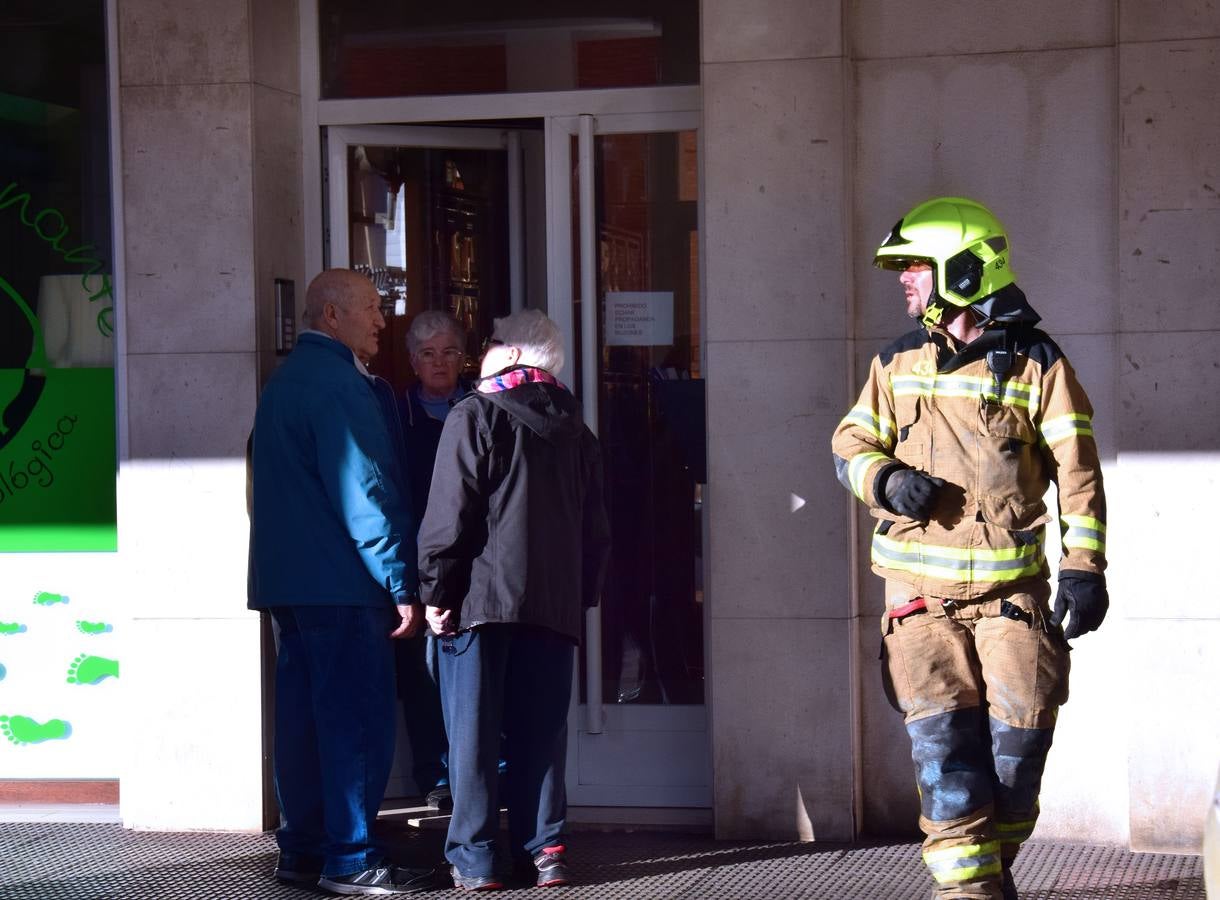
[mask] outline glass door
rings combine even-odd
[[[329,264],[366,271],[382,293],[388,326],[372,369],[402,390],[409,376],[404,337],[412,316],[427,308],[447,308],[470,326],[470,364],[495,317],[524,306],[542,307],[560,325],[571,362],[560,377],[581,397],[586,422],[601,440],[614,548],[602,606],[589,612],[569,730],[568,793],[573,806],[711,807],[711,769],[703,675],[703,590],[706,475],[698,249],[698,113],[547,117],[544,130],[429,126],[331,126],[328,137]],[[405,736],[402,732],[391,795],[412,796]]]
[[[524,175],[530,157],[539,173],[533,180],[542,182],[542,130],[466,127],[380,126],[334,126],[327,131],[328,266],[347,267],[366,273],[381,293],[387,326],[371,370],[387,379],[400,394],[413,378],[406,352],[406,333],[414,316],[427,309],[450,311],[467,328],[468,340],[464,377],[475,377],[479,347],[491,331],[493,319],[526,305],[528,244],[541,254],[543,232],[539,221],[536,240],[528,241],[525,224]]]
[[[706,469],[698,250],[697,113],[556,117],[547,122],[549,313],[561,326],[578,365],[568,375],[582,401],[587,423],[602,442],[613,549],[602,606],[588,613],[583,656],[570,733],[568,780],[569,800],[576,805],[687,807],[711,806],[711,770],[704,688],[703,540]]]

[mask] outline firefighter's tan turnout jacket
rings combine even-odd
[[[859,400],[837,427],[832,443],[839,479],[879,520],[872,536],[872,570],[889,581],[908,585],[912,596],[971,600],[998,588],[1015,588],[1022,580],[1047,578],[1044,544],[1049,518],[1044,500],[1051,480],[1058,486],[1061,569],[1101,574],[1105,567],[1106,514],[1102,480],[1089,400],[1062,351],[1046,334],[1028,325],[994,327],[964,347],[941,328],[919,329],[899,339],[874,358]],[[880,476],[897,462],[946,480],[927,525],[890,511],[877,492]],[[1001,354],[988,366],[988,351],[1009,349],[1012,362],[1000,376],[991,370],[1004,362]]]

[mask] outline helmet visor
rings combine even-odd
[[[931,258],[907,256],[890,256],[879,253],[875,256],[873,263],[876,267],[889,270],[903,271],[915,265],[925,265],[935,267],[935,262]]]
[[[911,240],[903,236],[902,231],[905,220],[901,218],[892,228],[877,250],[873,262],[874,266],[889,270],[902,271],[913,265],[931,265],[935,268],[935,260],[931,257],[912,254]]]

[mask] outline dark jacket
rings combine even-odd
[[[444,423],[430,416],[420,401],[417,386],[413,386],[397,399],[398,416],[402,426],[404,441],[404,461],[414,510],[417,520],[422,520],[426,507],[437,450]],[[463,396],[469,389],[469,383],[460,380],[458,386]]]
[[[443,427],[426,511],[419,535],[421,595],[426,604],[455,610],[462,630],[488,623],[521,623],[544,626],[579,642],[583,608],[598,604],[609,548],[609,529],[602,493],[602,471],[598,441],[581,420],[579,403],[564,389],[536,381],[496,393],[474,393],[455,404]]]
[[[414,517],[405,494],[392,424],[393,400],[380,401],[373,383],[356,369],[350,348],[321,334],[307,333],[267,384],[260,399],[254,426],[250,607],[258,609],[283,605],[389,606],[392,597],[400,602],[417,588]]]

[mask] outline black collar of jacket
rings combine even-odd
[[[1009,329],[1000,325],[984,331],[982,335],[956,352],[950,348],[945,334],[932,331],[931,336],[938,349],[937,358],[938,372],[942,374],[953,372],[979,359],[983,359],[990,350],[1007,347]]]
[[[1033,333],[1040,317],[1028,302],[1023,292],[1013,283],[972,305],[991,318],[982,335],[960,349],[954,351],[949,335],[941,329],[929,329],[929,337],[937,347],[937,365],[939,373],[950,373],[986,356],[991,350],[1004,349],[1016,352],[1022,343],[1031,343],[1021,338]]]

